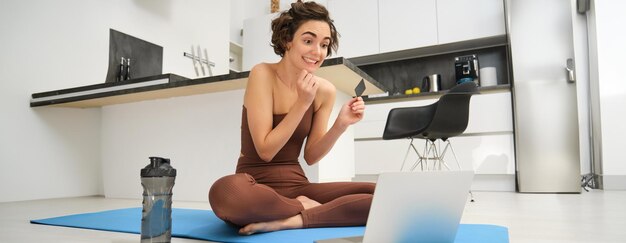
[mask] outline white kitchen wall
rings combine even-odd
[[[350,126],[336,142],[330,152],[321,160],[317,164],[317,171],[305,171],[311,181],[325,182],[342,181],[351,181],[355,174],[355,161],[354,126]],[[350,100],[352,97],[342,92],[337,92],[336,95],[335,105],[328,121],[328,128],[332,127],[343,104]],[[314,180],[316,176],[318,180]]]
[[[270,10],[270,1],[264,0],[235,0],[230,3],[233,6],[231,20],[231,41],[241,44],[243,47],[243,56],[242,71],[248,71],[256,64],[262,62],[276,62],[281,58],[274,53],[270,45],[271,35],[271,21],[279,15],[279,13],[272,14]],[[284,0],[280,2],[280,11],[288,10],[290,6],[296,0]],[[315,2],[327,7],[327,0],[315,1]],[[258,39],[259,36],[267,36],[267,41]],[[243,29],[243,37],[238,35]],[[236,5],[237,9],[234,8]]]
[[[248,18],[268,14],[270,13],[270,0],[231,0],[231,10],[230,41],[237,43],[241,45],[243,44],[241,33],[243,26],[243,21]]]
[[[596,43],[592,46],[591,55],[598,55],[592,62],[591,72],[592,82],[596,81],[598,85],[601,119],[601,141],[602,145],[601,154],[605,189],[613,189],[626,190],[626,160],[624,154],[624,140],[626,136],[626,92],[626,83],[624,79],[622,63],[626,53],[624,45],[626,41],[626,30],[623,25],[626,21],[623,11],[626,7],[626,2],[620,1],[592,1],[592,28],[595,33],[595,39],[591,39],[590,43]]]
[[[242,70],[247,71],[251,70],[256,64],[263,62],[270,63],[274,63],[280,61],[280,56],[274,53],[274,49],[270,46],[271,42],[272,31],[270,25],[272,20],[279,16],[278,12],[273,14],[268,14],[255,17],[249,18],[244,21],[244,30],[243,47],[243,51]]]
[[[112,198],[141,198],[141,186],[139,182],[139,170],[149,163],[148,156],[159,156],[170,158],[172,166],[178,170],[174,190],[174,200],[197,201],[206,201],[209,187],[220,177],[234,173],[240,152],[240,128],[244,89],[223,92],[108,106],[102,108],[102,156],[105,196]],[[318,165],[311,167],[302,162],[306,174],[311,181],[334,181],[338,180],[349,181],[354,175],[354,154],[346,151],[355,151],[352,136],[342,136],[326,157]],[[328,125],[332,126],[341,105],[351,97],[338,92],[337,102]],[[351,128],[345,133],[353,133]]]
[[[234,173],[237,160],[239,156],[241,113],[243,101],[243,90],[224,92],[156,100],[108,106],[102,108],[102,157],[105,193],[106,197],[121,198],[141,198],[141,186],[139,182],[139,170],[149,163],[148,156],[158,156],[170,158],[172,166],[178,170],[174,190],[174,200],[206,201],[209,186],[220,177]]]
[[[234,42],[240,45],[243,45],[243,39],[240,32],[243,30],[243,24],[244,20],[251,18],[269,14],[271,13],[271,0],[230,0],[231,7],[230,26],[230,41]],[[279,10],[282,11],[289,9],[291,3],[295,2],[295,0],[280,0]],[[327,6],[327,0],[322,0],[314,2]]]
[[[217,63],[214,74],[228,73],[228,25],[220,24],[226,22],[230,8],[228,1],[210,0],[174,0],[170,1],[126,0],[99,1],[95,0],[64,0],[56,1],[34,0],[3,0],[0,7],[0,72],[2,80],[0,84],[0,109],[3,113],[0,119],[0,202],[103,194],[104,190],[102,180],[101,147],[111,146],[101,143],[101,119],[112,120],[120,119],[103,112],[99,108],[89,109],[55,108],[51,107],[29,108],[29,100],[32,93],[100,83],[104,81],[108,65],[109,27],[164,47],[163,71],[194,78],[191,61],[182,55],[193,43],[207,49],[211,60]],[[159,138],[155,135],[144,139],[149,140]],[[128,170],[123,167],[116,170]],[[108,179],[116,180],[117,176]]]

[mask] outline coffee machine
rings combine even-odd
[[[454,59],[456,83],[459,84],[466,82],[473,81],[478,85],[480,85],[479,80],[479,64],[477,56],[474,54],[471,55],[459,56]]]

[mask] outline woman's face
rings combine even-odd
[[[330,28],[327,22],[311,20],[310,21],[304,22],[297,30],[291,42],[287,43],[287,50],[285,53],[285,57],[289,59],[297,68],[313,72],[320,67],[327,55],[331,40]]]

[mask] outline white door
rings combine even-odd
[[[568,81],[566,66],[567,60],[574,57],[572,26],[572,15],[571,0],[506,0],[506,8],[514,79],[513,90],[515,129],[516,163],[518,187],[519,192],[580,192],[580,165],[576,87],[576,83]]]

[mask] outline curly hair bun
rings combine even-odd
[[[304,23],[311,20],[323,21],[329,24],[331,35],[330,47],[327,52],[327,56],[331,56],[333,52],[336,52],[338,47],[338,34],[336,29],[327,9],[323,6],[312,1],[306,2],[299,1],[292,3],[290,9],[281,13],[277,18],[273,20],[271,24],[272,34],[271,45],[277,55],[283,57],[287,49],[287,43],[292,41],[295,33],[300,26]]]

